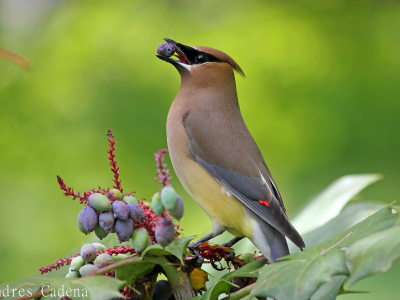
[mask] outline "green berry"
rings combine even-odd
[[[112,189],[108,192],[107,197],[110,200],[122,200],[122,193],[117,189]]]
[[[65,277],[68,278],[78,278],[80,277],[80,273],[77,271],[70,271],[70,273],[69,271]]]
[[[161,215],[164,211],[165,209],[161,201],[161,198],[158,192],[154,194],[152,198],[152,208],[154,212],[158,215]]]
[[[90,206],[96,210],[101,211],[99,212],[109,211],[111,206],[111,202],[107,199],[107,197],[99,193],[94,193],[90,195],[88,201]]]
[[[104,245],[100,243],[92,243],[92,244],[96,249],[96,250],[104,252],[104,251],[107,247]]]
[[[78,256],[73,259],[72,260],[70,266],[70,272],[73,271],[78,271],[80,268],[81,267],[86,263],[81,256]]]
[[[146,249],[148,241],[149,236],[147,231],[145,228],[141,227],[142,228],[138,228],[134,231],[132,239],[133,246],[136,252],[140,253],[144,251]]]
[[[105,253],[101,253],[103,254],[98,255],[95,261],[94,260],[94,265],[100,268],[104,267],[114,262],[113,258],[109,254]]]
[[[101,240],[107,236],[108,234],[109,233],[105,231],[100,225],[101,224],[98,224],[95,229],[94,231],[96,236]]]
[[[138,201],[135,197],[131,196],[125,196],[123,199],[123,201],[127,202],[129,205],[129,203],[133,203],[137,205],[138,205]]]
[[[128,258],[128,255],[124,254],[112,254],[112,258],[114,262],[120,261],[124,259]]]
[[[97,266],[91,264],[87,264],[85,265],[79,269],[79,274],[82,276],[84,276],[93,272],[99,269]]]
[[[250,253],[245,253],[241,255],[240,258],[241,259],[246,261],[247,262],[242,265],[244,265],[250,262],[254,261],[254,256]]]
[[[171,210],[175,207],[177,199],[177,195],[174,189],[170,186],[167,186],[163,188],[161,192],[161,200],[163,205],[167,210]]]
[[[83,222],[80,222],[79,218],[78,220],[78,228],[81,232],[85,234],[85,235],[89,233],[88,232],[84,227],[82,223]]]

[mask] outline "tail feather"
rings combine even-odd
[[[285,236],[273,227],[266,222],[256,214],[252,211],[250,209],[246,209],[246,213],[253,221],[253,238],[251,239],[252,243],[256,246],[267,259],[272,262],[280,262],[276,259],[278,259],[289,254],[288,245]]]

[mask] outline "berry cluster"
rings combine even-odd
[[[115,185],[111,188],[104,189],[100,187],[83,193],[74,192],[73,188],[67,186],[61,178],[57,176],[58,182],[65,195],[79,200],[85,206],[78,215],[77,222],[79,230],[85,234],[94,233],[101,240],[111,233],[115,233],[120,243],[129,241],[131,243],[107,248],[100,243],[86,244],[82,247],[80,252],[70,258],[60,258],[54,263],[40,269],[42,274],[61,267],[65,265],[69,266],[68,278],[77,278],[85,276],[109,265],[141,253],[148,247],[154,244],[159,244],[164,248],[180,235],[180,228],[172,219],[180,220],[184,212],[184,205],[182,199],[169,183],[171,179],[167,166],[163,162],[166,149],[158,151],[155,155],[157,170],[155,180],[162,184],[162,188],[152,196],[151,202],[144,202],[145,198],[138,199],[133,195],[137,192],[124,193],[119,178],[119,169],[114,152],[117,148],[110,129],[108,133],[110,147],[107,153],[111,169],[114,174],[113,181]],[[206,242],[199,249],[202,256],[215,267],[215,263],[225,259],[229,269],[231,265],[236,269],[253,259],[253,255],[231,258],[231,253],[233,249]],[[144,277],[136,282],[123,288],[121,292],[125,299],[142,299],[143,295],[150,291],[143,289],[148,286],[149,278]],[[206,273],[200,269],[189,267],[189,280],[194,290],[198,292],[205,290],[205,283],[208,277]],[[162,300],[172,299],[172,290],[167,280],[161,280],[156,283],[153,291],[153,299]],[[115,277],[115,272],[111,266],[104,272],[97,272],[106,276]],[[246,282],[237,286],[248,285],[251,281]]]
[[[122,254],[112,256],[106,253],[102,253],[106,248],[105,246],[99,243],[94,243],[92,244],[86,244],[82,246],[81,250],[79,255],[75,257],[71,260],[70,265],[69,271],[66,276],[68,278],[78,278],[84,276],[93,272],[99,269],[122,259],[127,258],[127,256]]]
[[[88,234],[94,231],[95,235],[100,239],[104,238],[110,233],[115,233],[121,243],[131,240],[133,246],[125,245],[107,249],[102,245],[95,242],[95,247],[100,247],[96,252],[104,257],[112,257],[112,263],[118,256],[118,260],[126,258],[130,255],[143,252],[149,246],[157,243],[165,247],[181,234],[179,226],[173,222],[171,216],[179,220],[183,217],[183,200],[168,183],[171,178],[168,170],[163,162],[166,150],[160,150],[155,155],[157,170],[157,176],[156,180],[163,184],[163,188],[153,196],[152,203],[144,202],[145,198],[138,200],[133,196],[135,192],[123,194],[117,161],[114,153],[116,149],[111,130],[108,130],[110,148],[107,152],[114,175],[113,180],[115,184],[112,189],[93,189],[84,193],[74,192],[73,188],[67,186],[61,178],[57,176],[58,183],[66,196],[70,196],[74,199],[78,198],[85,206],[78,215],[77,222],[79,230],[84,234]],[[86,269],[92,272],[98,264],[92,264],[90,260],[85,260],[81,250],[81,255],[72,255],[71,258],[59,259],[53,264],[40,269],[42,274],[66,265],[71,265],[70,271],[67,276],[79,277],[84,275],[79,273],[80,267],[75,266],[77,261],[89,263],[83,269],[86,275]],[[88,243],[85,247],[93,249]]]

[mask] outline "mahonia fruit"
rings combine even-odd
[[[131,203],[127,205],[129,212],[129,218],[134,222],[138,222],[143,221],[145,217],[143,209],[139,206],[133,203]]]
[[[174,226],[171,220],[166,218],[163,218],[158,221],[155,231],[155,238],[158,244],[159,244],[164,247],[165,247],[173,241],[175,237],[175,231]]]
[[[162,189],[161,194],[161,200],[164,207],[168,210],[170,210],[174,208],[177,200],[177,195],[174,189],[170,186],[166,186]]]
[[[115,201],[112,205],[112,207],[113,211],[117,218],[124,220],[128,219],[129,214],[129,210],[127,205],[124,202],[120,201]]]
[[[87,262],[91,262],[94,261],[97,255],[97,251],[94,245],[90,244],[84,244],[81,249],[80,254],[83,260]]]
[[[117,219],[114,226],[114,230],[116,233],[120,242],[124,242],[129,240],[132,236],[133,234],[134,226],[131,220],[125,220]]]
[[[102,212],[111,210],[110,209],[111,203],[107,198],[107,197],[100,193],[94,193],[90,195],[88,201],[89,205],[96,210]]]
[[[92,232],[96,227],[98,223],[98,216],[96,212],[93,208],[89,206],[85,206],[78,215],[78,219],[77,220],[78,224],[78,228],[84,233],[86,234]]]

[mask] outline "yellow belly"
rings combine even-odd
[[[199,164],[189,156],[189,150],[190,144],[187,138],[186,133],[181,123],[171,123],[169,115],[167,126],[167,135],[169,152],[174,169],[180,181],[186,190],[190,195],[205,211],[211,219],[214,225],[223,225],[232,234],[236,236],[245,236],[252,239],[253,235],[252,220],[246,217],[244,205],[237,199],[233,196],[219,183]]]

